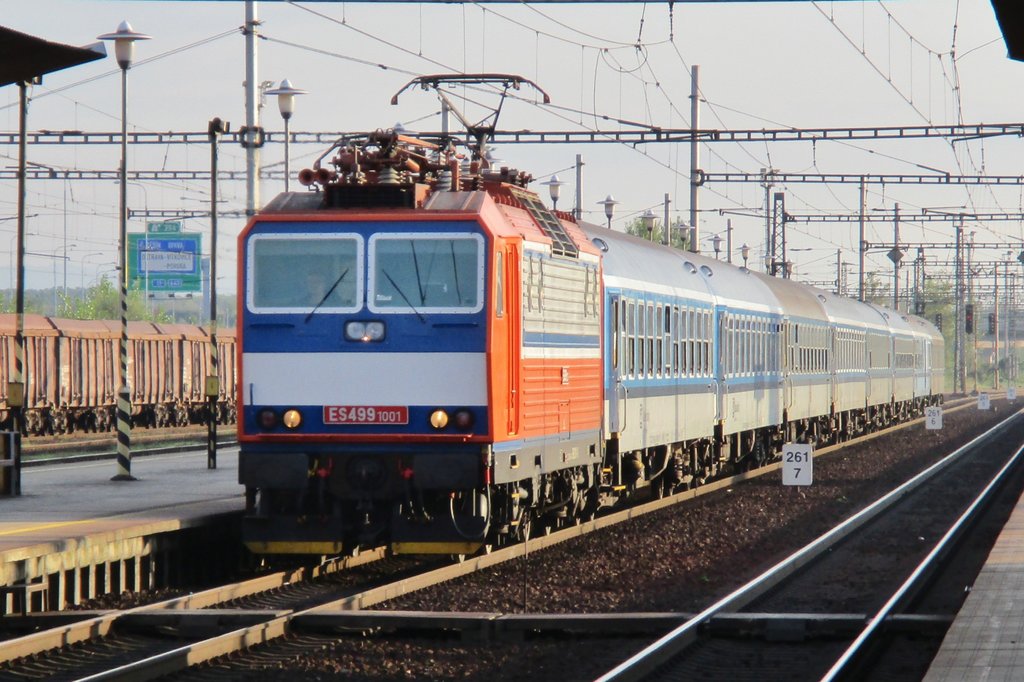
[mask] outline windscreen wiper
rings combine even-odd
[[[411,302],[404,292],[395,281],[388,273],[387,271],[383,271],[384,276],[400,295],[408,306],[417,316],[421,323],[425,323],[425,319],[422,315]]]
[[[306,316],[304,322],[308,323],[309,321],[319,308],[335,290],[345,277],[349,271],[349,268],[346,268],[327,291],[320,300]]]

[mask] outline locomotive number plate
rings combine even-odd
[[[323,411],[324,424],[359,424],[382,425],[408,424],[408,408],[404,406],[324,406]]]

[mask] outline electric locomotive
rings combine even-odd
[[[531,176],[514,170],[489,168],[485,159],[459,160],[454,149],[386,130],[336,144],[330,163],[299,175],[315,191],[282,194],[251,220],[239,238],[239,477],[248,494],[243,537],[254,552],[329,554],[385,541],[398,553],[469,553],[486,544],[524,537],[540,514],[571,519],[595,511],[602,459],[601,264],[598,250],[567,215],[548,210],[526,186]],[[311,295],[302,289],[309,273],[321,275],[327,286]]]

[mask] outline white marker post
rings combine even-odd
[[[1012,386],[1007,388],[1007,400],[1012,403],[1015,402],[1017,395],[1016,386]]]
[[[802,486],[811,485],[813,480],[813,448],[811,444],[789,443],[784,446],[782,459],[783,463],[783,485],[792,486]]]
[[[925,420],[926,430],[940,430],[943,428],[942,423],[942,406],[927,406],[925,409]]]
[[[990,409],[990,396],[986,393],[980,393],[978,397],[978,410],[986,411]]]

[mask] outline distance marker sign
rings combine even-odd
[[[795,485],[811,485],[813,480],[813,448],[811,444],[787,443],[783,449],[782,461],[783,479],[783,484],[788,486]]]
[[[942,430],[942,406],[927,406],[925,409],[925,420],[926,430]]]

